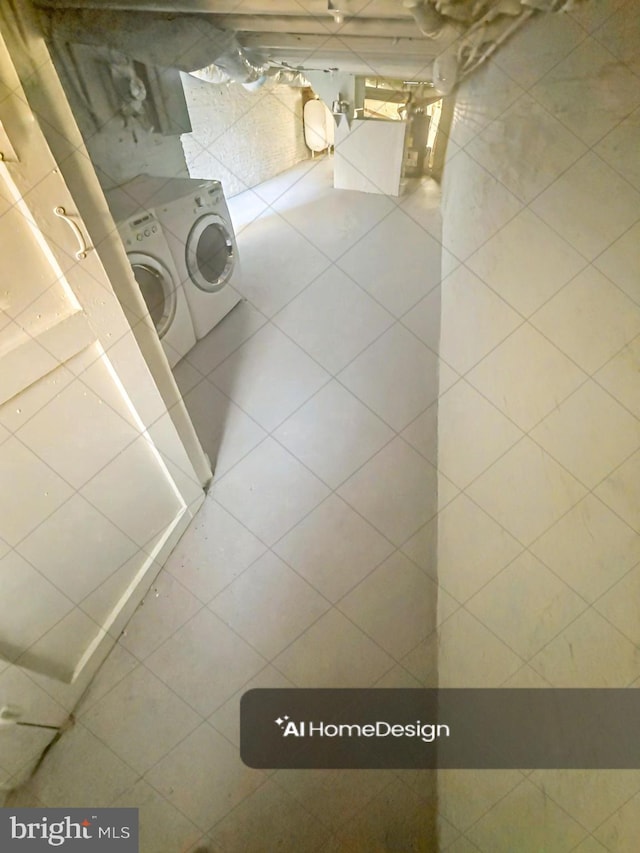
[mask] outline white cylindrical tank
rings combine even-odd
[[[315,99],[307,102],[304,106],[303,114],[305,143],[312,152],[320,152],[324,151],[333,144],[334,131],[333,118],[323,101]]]

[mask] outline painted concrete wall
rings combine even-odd
[[[496,55],[491,67],[470,79],[458,93],[443,187],[443,245],[462,262],[442,284],[441,356],[462,378],[439,399],[439,470],[455,485],[440,497],[438,559],[440,585],[464,606],[441,624],[439,635],[439,678],[441,687],[626,687],[640,684],[640,622],[637,605],[640,582],[639,446],[638,366],[640,362],[640,171],[638,165],[638,4],[588,2],[572,15],[541,17]],[[611,851],[630,853],[636,849],[640,775],[637,771],[509,771],[440,771],[441,850],[493,853],[542,850]]]
[[[183,83],[193,131],[181,137],[190,177],[221,180],[227,197],[235,195],[282,172],[311,155],[304,142],[302,116],[302,93],[298,88],[268,83],[253,93],[236,84],[222,85],[212,84],[184,74]]]

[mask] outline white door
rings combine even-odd
[[[0,39],[0,474],[0,670],[4,660],[69,683],[95,666],[96,657],[112,641],[144,594],[167,551],[181,534],[203,496],[201,487],[150,374],[95,249],[86,245],[86,230],[22,90],[7,44]]]

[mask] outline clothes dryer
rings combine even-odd
[[[156,210],[165,230],[177,269],[184,286],[196,336],[201,339],[222,320],[242,298],[232,285],[239,280],[239,258],[232,222],[220,182],[192,180],[189,186],[175,186],[175,198],[157,206]]]

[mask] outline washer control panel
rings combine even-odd
[[[130,246],[139,243],[152,236],[158,233],[159,229],[159,224],[155,217],[152,213],[146,213],[140,215],[129,221],[129,235],[126,240],[126,244]]]

